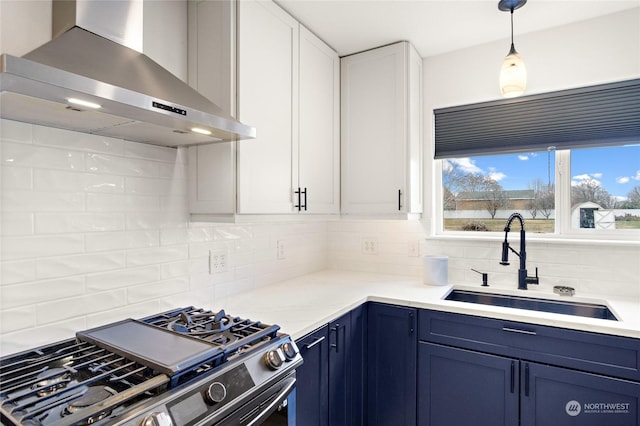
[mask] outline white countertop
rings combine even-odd
[[[217,300],[214,309],[223,309],[234,315],[259,320],[265,323],[280,325],[282,331],[297,339],[367,301],[371,301],[466,314],[615,335],[640,338],[640,301],[619,299],[609,296],[578,293],[574,296],[563,296],[534,289],[525,291],[516,289],[516,283],[510,288],[454,285],[453,287],[481,291],[490,291],[551,299],[581,301],[608,305],[620,321],[615,321],[533,311],[442,300],[452,286],[427,286],[418,278],[393,275],[326,270],[310,274]]]

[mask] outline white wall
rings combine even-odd
[[[421,239],[421,254],[441,254],[449,256],[449,276],[451,282],[477,284],[481,278],[469,268],[490,272],[490,281],[516,287],[517,261],[507,268],[499,265],[501,245],[499,239],[430,238],[434,200],[433,109],[499,99],[498,72],[509,47],[509,40],[500,41],[423,59],[424,84],[425,186],[425,211],[422,222],[406,222],[344,221],[329,224],[329,265],[334,268],[392,273],[419,276],[421,269],[420,259],[408,257],[408,246]],[[516,47],[525,59],[529,76],[527,93],[530,94],[640,77],[640,7],[611,15],[558,28],[515,37]],[[637,243],[613,244],[571,242],[535,241],[531,237],[528,241],[528,265],[531,272],[538,265],[543,287],[550,291],[554,284],[572,285],[580,292],[597,292],[640,299],[640,247]],[[362,238],[378,238],[378,255],[363,255],[361,248]]]

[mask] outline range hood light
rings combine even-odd
[[[191,130],[192,132],[204,135],[210,135],[213,133],[210,131],[202,128],[194,127],[195,128],[191,128]]]
[[[96,103],[75,98],[67,98],[68,103],[93,109],[98,109],[102,106]]]

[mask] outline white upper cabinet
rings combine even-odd
[[[258,138],[227,144],[217,144],[190,148],[189,157],[190,189],[190,210],[192,214],[209,215],[319,213],[339,213],[339,58],[335,52],[274,3],[269,1],[244,0],[239,2],[229,1],[204,1],[190,2],[189,26],[190,34],[190,81],[199,91],[242,121],[256,127]]]
[[[422,212],[422,137],[421,133],[422,61],[413,47],[406,41],[341,58],[341,120],[342,214],[348,214],[399,217],[406,217],[410,214]]]
[[[299,108],[298,169],[294,176],[293,184],[294,190],[300,191],[300,207],[296,209],[298,193],[294,195],[294,209],[308,213],[331,214],[339,212],[340,204],[340,160],[339,107],[340,99],[339,92],[340,64],[338,55],[321,40],[304,27],[300,25],[299,52]]]
[[[238,95],[239,119],[257,128],[257,139],[243,140],[238,145],[237,195],[238,213],[260,214],[267,213],[291,213],[293,209],[292,185],[293,167],[293,145],[297,144],[298,48],[298,22],[272,2],[245,0],[238,3],[239,28],[238,35]]]
[[[213,1],[202,0],[188,2],[188,35],[189,43],[188,54],[189,84],[210,100],[236,118],[236,43],[235,39],[236,27],[236,5],[234,1]],[[236,210],[236,169],[235,142],[188,147],[189,209],[192,214],[233,215]]]

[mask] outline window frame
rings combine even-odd
[[[640,230],[612,230],[572,228],[571,219],[571,149],[555,150],[555,228],[553,233],[528,233],[527,238],[542,241],[580,241],[592,243],[631,243],[635,245],[640,244]],[[485,232],[475,231],[449,231],[444,229],[443,190],[442,181],[442,164],[447,159],[433,159],[434,177],[433,181],[434,185],[432,233],[431,238],[480,240],[484,239],[495,240],[503,237],[502,232],[489,231]]]

